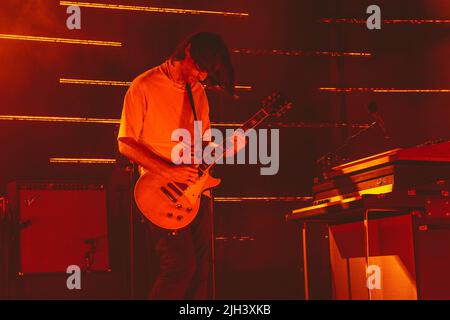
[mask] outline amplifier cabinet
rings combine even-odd
[[[8,195],[13,217],[14,235],[14,270],[20,275],[40,273],[51,273],[66,272],[69,265],[78,265],[81,270],[92,271],[109,270],[106,192],[104,186],[100,184],[85,184],[50,182],[13,182],[8,185]]]

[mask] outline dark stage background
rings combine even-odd
[[[98,46],[0,39],[0,115],[45,116],[119,119],[127,86],[76,85],[60,83],[60,78],[131,81],[139,74],[165,60],[180,41],[193,32],[203,30],[221,33],[231,49],[267,50],[266,53],[232,53],[238,85],[252,86],[252,90],[236,90],[240,98],[234,101],[216,92],[209,92],[212,122],[242,122],[258,111],[258,102],[274,91],[281,91],[294,101],[294,109],[278,120],[285,123],[330,124],[336,123],[367,124],[373,121],[366,107],[372,101],[376,102],[392,140],[385,140],[379,127],[371,128],[338,154],[345,159],[354,159],[397,147],[412,146],[426,141],[449,137],[450,113],[450,24],[382,24],[382,30],[368,30],[365,24],[320,22],[324,18],[367,18],[366,9],[371,3],[381,6],[382,19],[450,19],[450,0],[352,1],[348,0],[204,1],[181,1],[105,0],[101,3],[239,12],[250,13],[249,17],[178,14],[81,8],[81,30],[68,30],[66,26],[66,7],[55,0],[1,0],[0,5],[0,34],[10,34],[123,42],[121,47]],[[266,203],[215,203],[217,235],[232,239],[233,235],[254,237],[252,241],[217,240],[217,296],[224,298],[264,298],[297,299],[303,297],[299,235],[296,228],[283,222],[285,212],[306,204],[299,201]],[[114,165],[49,164],[50,157],[83,158],[116,158],[118,154],[116,142],[117,124],[18,121],[0,120],[0,192],[5,195],[7,182],[15,180],[68,180],[110,182],[112,173],[118,170]],[[321,172],[315,161],[323,154],[337,148],[356,128],[324,128],[303,126],[299,128],[280,128],[280,170],[276,176],[259,176],[259,165],[219,166],[214,175],[224,178],[222,184],[214,193],[219,197],[310,196],[314,177]],[[318,89],[325,87],[349,88],[447,89],[447,92],[419,93],[330,92]],[[127,211],[115,203],[110,225],[119,218],[126,223]],[[126,269],[122,258],[111,256],[111,269]],[[112,189],[118,184],[126,185],[126,174],[121,180],[115,176]],[[366,53],[371,55],[335,56],[343,52]],[[117,253],[121,246],[112,240],[111,251]],[[271,50],[283,50],[292,54],[283,54]],[[143,297],[142,288],[135,296]]]

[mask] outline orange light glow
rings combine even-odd
[[[58,81],[62,84],[71,84],[88,85],[109,86],[130,86],[132,82],[119,81],[101,80],[97,80],[77,79],[70,79],[62,78]]]
[[[283,202],[304,201],[308,201],[312,200],[312,197],[214,197],[214,201],[217,202],[233,202],[254,201],[279,201]]]
[[[77,117],[66,117],[44,116],[34,116],[12,115],[0,115],[0,121],[4,120],[7,121],[20,121],[43,122],[52,122],[75,123],[109,124],[120,124],[120,119],[85,118]],[[276,127],[293,128],[339,128],[343,127],[360,128],[366,128],[370,126],[370,124],[357,124],[335,123],[275,123],[267,125],[268,128]],[[217,127],[241,127],[244,123],[229,122],[231,123],[223,122],[212,122],[210,126]]]
[[[386,88],[348,88],[326,87],[322,87],[318,89],[322,91],[334,92],[343,93],[341,92],[350,93],[357,93],[355,92],[364,93],[368,92],[379,93],[450,93],[450,89],[408,89]]]
[[[66,117],[42,116],[33,116],[11,115],[0,115],[0,120],[19,121],[23,121],[46,122],[57,122],[80,123],[86,123],[109,124],[117,124],[121,121],[117,119],[112,119],[90,118]]]
[[[293,215],[296,215],[313,210],[322,209],[338,204],[344,205],[361,199],[361,196],[350,197],[342,200],[342,196],[336,196],[334,202],[329,202],[321,204],[311,206],[294,210],[290,213]]]
[[[213,123],[211,124],[215,126],[216,127],[239,127],[243,126],[243,123],[227,123],[223,122],[221,123]]]
[[[119,42],[102,41],[92,40],[73,39],[65,38],[46,37],[36,36],[16,35],[14,34],[0,34],[0,39],[17,40],[29,41],[48,42],[58,43],[73,44],[91,45],[102,46],[106,46],[121,47],[123,43]]]
[[[304,122],[286,123],[277,122],[273,123],[268,123],[267,126],[269,128],[312,128],[316,129],[333,128],[357,128],[359,129],[368,128],[372,125],[370,124],[362,124],[340,123],[308,123]]]
[[[317,51],[311,51],[281,50],[247,49],[233,49],[232,52],[238,54],[263,55],[270,55],[293,56],[320,56],[343,57],[371,57],[373,53],[365,52],[339,52]]]
[[[238,85],[235,86],[235,87],[237,90],[250,91],[253,89],[252,86]]]
[[[120,124],[120,119],[112,119],[92,118],[70,117],[41,116],[34,116],[12,115],[0,115],[0,121],[4,120],[7,121],[20,121],[43,122],[51,122],[74,123],[81,123],[104,124]],[[232,123],[212,122],[211,125],[215,127],[235,127],[242,126],[242,123]]]
[[[82,2],[72,1],[60,1],[60,5],[65,6],[75,6],[91,8],[133,11],[153,12],[160,13],[187,14],[195,15],[202,14],[214,15],[229,16],[243,17],[247,17],[250,15],[247,13],[234,12],[218,11],[198,10],[192,9],[170,8],[159,7],[139,6],[125,5],[115,4],[93,3]]]
[[[344,174],[348,174],[357,171],[377,166],[388,163],[393,160],[393,156],[401,149],[397,148],[391,150],[374,155],[353,161],[336,166],[332,168],[334,171],[338,171]]]
[[[390,24],[446,24],[450,23],[450,19],[384,19],[381,23]],[[366,24],[366,20],[362,19],[350,18],[340,18],[336,19],[330,18],[326,18],[319,21],[326,23],[341,23],[362,24]]]
[[[387,19],[382,21],[385,23],[390,24],[402,23],[417,24],[446,24],[450,23],[450,19]]]
[[[133,82],[122,81],[102,80],[80,79],[64,78],[60,78],[59,81],[60,84],[69,84],[88,85],[109,86],[122,86],[126,87],[130,86]],[[238,85],[234,87],[238,90],[249,91],[253,89],[252,86],[251,86]]]
[[[51,163],[55,163],[76,164],[114,164],[116,163],[116,159],[112,159],[92,158],[50,158],[49,161]]]

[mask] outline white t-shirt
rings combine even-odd
[[[160,65],[151,69],[140,75],[133,81],[125,96],[119,131],[118,140],[125,138],[132,138],[166,160],[171,161],[172,148],[180,142],[170,140],[172,133],[175,129],[182,128],[187,129],[194,140],[194,116],[185,85],[171,80],[168,68],[169,60]],[[202,134],[210,128],[209,105],[203,86],[198,82],[192,85],[192,92],[196,110],[197,120],[202,121]]]

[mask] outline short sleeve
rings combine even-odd
[[[133,82],[126,94],[124,100],[123,108],[120,123],[119,133],[118,136],[118,140],[125,138],[131,138],[136,141],[139,141],[141,134],[146,111],[147,109],[147,102],[145,96],[138,83]]]

